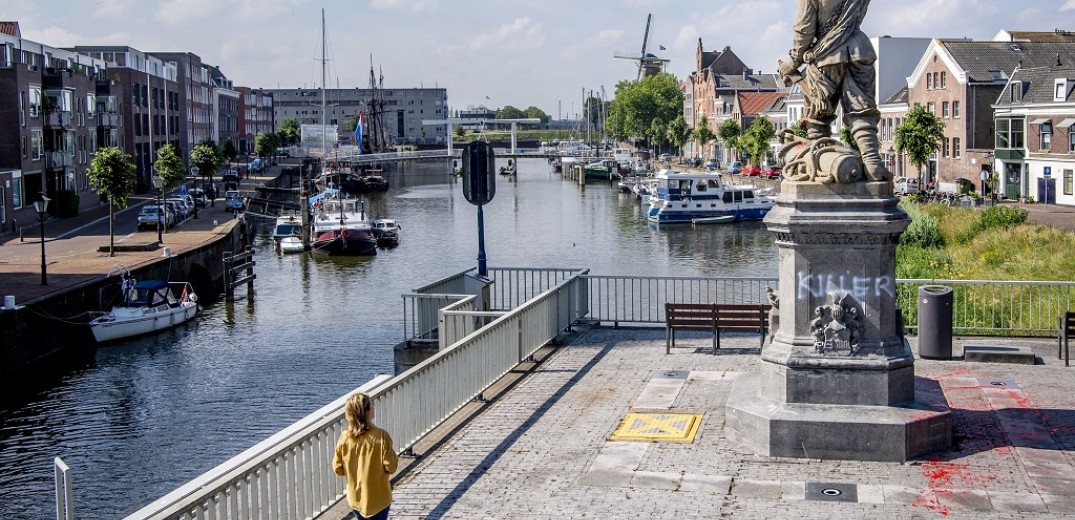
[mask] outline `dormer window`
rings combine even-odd
[[[1022,102],[1023,94],[1023,83],[1020,81],[1013,81],[1010,85],[1010,101],[1013,103],[1018,103]]]
[[[1066,101],[1067,96],[1070,91],[1071,82],[1065,78],[1060,78],[1055,80],[1054,85],[1054,102],[1061,102]]]

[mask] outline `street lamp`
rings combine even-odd
[[[158,205],[158,221],[157,225],[158,237],[158,242],[163,242],[163,226],[166,222],[166,209],[163,202],[163,178],[159,175],[152,175],[152,184],[157,191]]]
[[[43,193],[40,193],[40,199],[33,203],[35,209],[38,214],[38,218],[40,226],[41,248],[41,285],[47,285],[47,279],[46,260],[44,224],[47,217],[47,210],[50,199],[46,197]]]
[[[190,171],[191,176],[196,180],[200,171],[197,166],[191,166]],[[198,204],[196,199],[194,202],[194,219],[199,219],[198,212]],[[204,187],[202,191],[204,197],[205,192]]]

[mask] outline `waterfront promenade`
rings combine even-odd
[[[954,414],[953,449],[906,464],[771,458],[754,455],[726,437],[723,409],[735,377],[760,369],[756,334],[729,334],[721,340],[725,348],[716,356],[709,354],[710,337],[700,333],[688,337],[669,355],[664,354],[663,328],[583,328],[564,346],[551,351],[534,367],[513,386],[482,405],[436,447],[422,449],[396,477],[392,518],[721,518],[1071,518],[1075,513],[1075,369],[1057,361],[1055,339],[955,338],[957,356],[966,344],[1030,345],[1040,359],[1034,366],[917,360],[916,367],[918,398],[946,399]],[[608,439],[628,412],[693,413],[704,416],[693,443],[614,441]],[[342,502],[321,518],[344,519],[348,508]]]

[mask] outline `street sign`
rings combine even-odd
[[[463,193],[467,201],[476,205],[480,205],[490,202],[495,194],[495,156],[491,143],[475,141],[468,144],[463,148],[461,157]]]
[[[1043,175],[1047,177],[1051,176],[1051,166],[1047,166],[1043,167]]]

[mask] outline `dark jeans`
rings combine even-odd
[[[358,511],[353,511],[354,517],[359,520],[387,520],[389,516],[389,508],[385,508],[385,509],[369,517],[365,517],[361,515]]]

